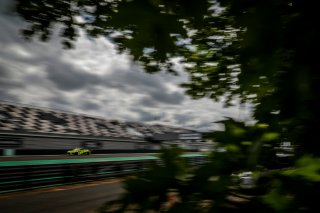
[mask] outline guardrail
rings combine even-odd
[[[5,193],[54,186],[92,181],[107,178],[121,176],[143,171],[147,169],[152,163],[159,162],[159,158],[155,156],[140,156],[138,157],[125,157],[103,158],[66,159],[60,160],[41,160],[19,161],[14,161],[0,162],[0,193]],[[207,161],[204,154],[186,154],[181,156],[188,159],[190,165],[199,165],[204,163]]]

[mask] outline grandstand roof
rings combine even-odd
[[[68,135],[104,137],[117,137],[135,139],[140,139],[146,135],[173,133],[191,133],[196,131],[187,129],[162,125],[150,125],[134,122],[122,122],[115,120],[111,120],[80,114],[32,106],[0,101],[0,132],[25,133],[32,133]]]

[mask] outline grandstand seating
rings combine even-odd
[[[86,115],[70,113],[71,112],[65,112],[31,106],[21,105],[4,102],[0,102],[0,131],[5,132],[16,132],[39,133],[44,133],[87,136],[119,137],[123,138],[134,139],[144,138],[142,137],[155,134],[178,133],[192,133],[196,131],[176,127],[160,125],[150,125],[134,122],[122,122],[114,120],[109,120]],[[141,133],[140,135],[132,134],[132,131],[128,131],[128,128],[134,129],[135,132]]]

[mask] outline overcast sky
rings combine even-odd
[[[104,38],[94,39],[89,39],[83,34],[76,43],[76,48],[71,50],[63,50],[58,37],[54,37],[48,42],[44,43],[36,40],[30,41],[24,40],[18,32],[25,25],[24,21],[12,12],[6,3],[9,0],[0,0],[0,99],[13,102],[51,108],[102,117],[109,119],[116,119],[126,121],[137,121],[147,123],[157,123],[185,127],[202,130],[217,128],[212,122],[220,120],[225,116],[241,119],[248,119],[249,111],[238,106],[223,109],[223,105],[206,99],[194,100],[184,94],[184,90],[178,87],[179,83],[188,81],[188,75],[181,69],[179,77],[165,73],[151,74],[144,73],[142,69],[131,61],[129,56],[117,54],[113,44]]]

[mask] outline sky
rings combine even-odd
[[[49,108],[117,120],[142,122],[148,124],[162,124],[182,127],[205,131],[222,128],[213,122],[229,117],[242,120],[250,120],[250,111],[248,106],[238,106],[224,108],[222,103],[217,102],[207,99],[193,100],[184,93],[184,89],[180,88],[179,84],[188,81],[188,75],[180,64],[178,59],[173,59],[179,72],[178,77],[164,72],[153,74],[146,74],[141,67],[132,61],[130,56],[123,54],[118,54],[114,45],[107,38],[90,39],[82,32],[75,44],[75,49],[67,50],[63,49],[58,35],[54,35],[49,42],[41,42],[35,39],[28,41],[21,37],[20,30],[27,24],[13,12],[12,0],[0,0],[0,100]]]

